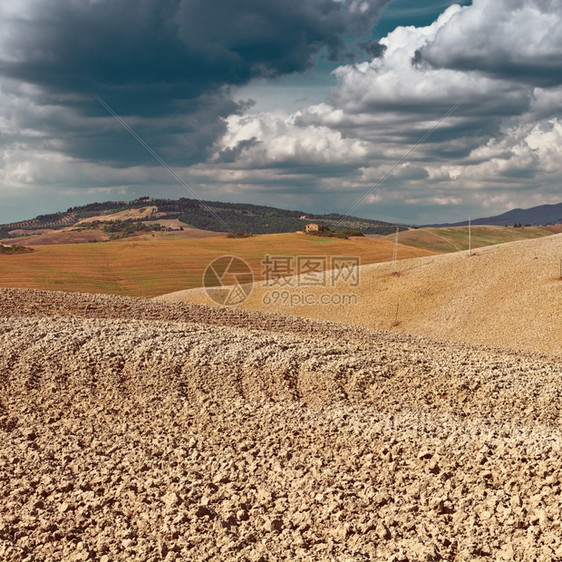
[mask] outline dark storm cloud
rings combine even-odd
[[[383,56],[387,48],[386,46],[377,41],[370,40],[368,41],[362,42],[359,44],[360,48],[372,58],[379,58]]]
[[[259,143],[256,137],[252,137],[251,139],[240,141],[232,148],[228,147],[220,151],[218,155],[217,161],[224,163],[231,163],[236,162],[243,152]]]
[[[306,70],[312,65],[314,56],[323,48],[334,59],[343,47],[346,32],[368,30],[386,0],[370,0],[362,11],[359,3],[349,0],[343,3],[332,0],[142,0],[119,0],[90,2],[86,0],[38,0],[28,2],[28,12],[3,23],[3,54],[0,58],[0,73],[11,78],[36,84],[49,92],[90,94],[94,91],[115,101],[127,101],[127,114],[153,116],[186,109],[174,106],[178,100],[193,99],[224,86],[243,84],[256,77],[273,77]]]
[[[17,83],[33,84],[35,88],[26,94],[35,106],[62,105],[73,112],[62,123],[58,114],[27,115],[34,127],[56,142],[63,152],[77,158],[104,161],[121,167],[150,160],[150,155],[115,127],[100,126],[94,118],[85,124],[82,118],[107,117],[107,112],[94,97],[98,95],[121,116],[133,119],[138,133],[170,162],[187,164],[206,160],[210,146],[225,132],[224,117],[245,110],[244,104],[232,102],[228,87],[241,85],[260,77],[274,77],[306,71],[320,52],[334,59],[343,52],[348,34],[368,31],[387,0],[372,0],[368,2],[325,0],[103,0],[24,0],[18,10],[0,9],[0,75]],[[26,110],[18,107],[19,119],[26,120]]]

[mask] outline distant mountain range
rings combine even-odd
[[[479,225],[512,226],[515,224],[524,226],[527,225],[543,225],[562,224],[562,203],[559,204],[538,206],[527,209],[514,209],[499,215],[475,219],[471,221],[473,225]],[[439,227],[460,226],[464,226],[468,225],[468,220],[460,222],[425,225],[426,226]]]
[[[142,197],[133,201],[115,201],[96,203],[70,208],[63,212],[41,215],[29,220],[0,225],[0,238],[7,238],[11,230],[35,231],[45,229],[57,230],[75,225],[93,217],[108,216],[107,221],[112,220],[111,215],[135,209],[141,210],[151,208],[148,213],[127,220],[131,222],[143,221],[154,222],[161,220],[177,219],[190,227],[217,232],[233,231],[254,234],[271,234],[304,230],[306,223],[316,223],[323,224],[333,229],[358,230],[365,234],[378,234],[385,235],[396,231],[397,226],[401,230],[407,230],[406,226],[375,220],[350,217],[338,214],[316,214],[248,204],[202,201],[183,198],[176,200]]]

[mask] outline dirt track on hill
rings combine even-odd
[[[0,289],[0,560],[414,560],[561,560],[562,424],[562,359],[548,354],[511,352],[295,318],[129,298]]]

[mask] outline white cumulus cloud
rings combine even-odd
[[[456,10],[446,25],[441,27],[436,34],[421,49],[421,58],[436,67],[465,70],[479,70],[491,75],[505,77],[515,81],[521,80],[534,83],[562,83],[562,13],[560,0],[474,0],[472,5]]]
[[[269,113],[262,113],[248,116],[232,116],[227,120],[228,126],[227,132],[220,142],[216,160],[235,151],[237,166],[270,167],[292,165],[344,164],[351,165],[358,163],[367,156],[367,144],[361,140],[345,138],[340,131],[324,126],[298,126],[299,113],[286,117]]]

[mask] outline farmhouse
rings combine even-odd
[[[305,230],[307,232],[317,232],[321,230],[321,228],[319,224],[315,223],[310,223],[306,225]]]

